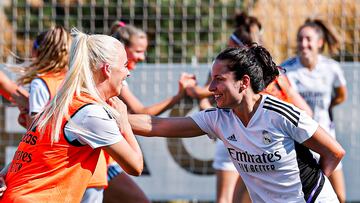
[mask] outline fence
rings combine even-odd
[[[184,199],[193,200],[214,200],[215,190],[215,179],[211,164],[214,152],[214,143],[205,136],[199,138],[185,139],[146,138],[138,137],[142,149],[144,153],[144,158],[147,172],[142,176],[135,179],[149,197],[154,200]],[[359,158],[360,148],[360,141],[357,126],[360,121],[360,93],[358,89],[360,81],[360,63],[342,63],[341,65],[344,70],[346,79],[348,83],[349,98],[346,102],[335,109],[335,116],[337,135],[337,139],[347,151],[346,156],[343,161],[347,192],[348,201],[360,201],[360,195],[357,190],[360,186],[360,162]],[[129,78],[129,86],[144,104],[152,104],[173,95],[177,90],[177,80],[183,71],[194,73],[196,74],[201,84],[205,83],[206,78],[209,70],[210,64],[195,65],[187,64],[142,64],[133,71],[133,76]],[[0,110],[1,125],[0,150],[0,160],[2,164],[5,159],[4,154],[7,148],[7,159],[11,159],[15,148],[10,146],[16,146],[21,134],[22,129],[16,125],[16,108],[3,107]],[[189,115],[193,112],[198,111],[197,102],[190,99],[184,99],[174,108],[164,113],[162,116],[182,116]]]
[[[32,41],[37,34],[54,24],[61,24],[68,28],[75,27],[89,33],[107,33],[112,22],[119,19],[143,29],[148,33],[149,41],[146,63],[138,66],[129,80],[130,87],[144,104],[152,104],[177,92],[177,80],[181,71],[193,72],[197,74],[200,83],[204,83],[211,62],[215,55],[226,46],[226,42],[233,29],[233,15],[238,10],[244,10],[258,17],[263,24],[265,46],[269,48],[276,61],[280,62],[294,54],[295,40],[297,28],[307,17],[317,15],[333,23],[339,31],[342,38],[341,51],[334,57],[341,62],[348,82],[349,97],[346,103],[337,108],[335,114],[339,141],[348,152],[344,160],[344,169],[347,187],[348,201],[360,201],[360,196],[356,190],[360,185],[359,154],[360,142],[356,127],[359,122],[359,108],[360,94],[358,90],[360,73],[359,67],[360,27],[360,0],[301,0],[295,1],[267,0],[228,0],[216,1],[186,0],[182,1],[168,0],[97,0],[61,0],[1,0],[0,5],[0,62],[13,60],[10,51],[23,58],[29,57]],[[184,199],[213,200],[215,192],[215,179],[210,165],[214,148],[213,143],[205,137],[187,140],[170,140],[158,138],[149,139],[138,138],[145,153],[145,160],[148,174],[135,179],[150,198],[155,200]],[[16,110],[3,101],[0,108],[0,168],[4,165],[7,155],[10,159],[14,149],[7,146],[16,146],[23,130],[16,125]],[[185,99],[174,109],[162,115],[186,115],[197,110],[196,101]]]

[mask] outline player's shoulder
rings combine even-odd
[[[325,63],[330,64],[339,65],[339,62],[333,59],[334,58],[327,57],[323,55],[319,55],[319,60],[321,63]]]
[[[104,106],[97,103],[87,103],[80,107],[74,114],[80,115],[84,117],[84,118],[88,118],[89,117],[103,119],[107,120],[109,119],[113,119],[113,117],[110,112],[110,110],[105,107]]]
[[[334,70],[332,71],[339,71],[337,70],[341,69],[340,64],[339,62],[331,58],[321,55],[319,57],[319,62],[322,66],[322,67],[328,71]]]
[[[298,124],[300,117],[300,111],[298,108],[291,104],[269,95],[268,94],[264,101],[263,108],[265,111],[269,111],[272,115],[276,115],[276,117],[290,121],[293,125],[298,126]]]
[[[290,68],[294,66],[298,63],[298,61],[297,57],[292,57],[288,59],[283,62],[282,62],[280,66],[284,68]]]

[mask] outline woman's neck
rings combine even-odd
[[[96,86],[98,92],[100,96],[100,97],[103,101],[107,101],[110,97],[110,93],[107,87],[104,83],[98,83]]]
[[[318,56],[317,56],[310,58],[300,57],[300,61],[302,65],[310,70],[310,71],[314,69],[316,65],[318,60]]]
[[[247,96],[245,95],[240,104],[237,108],[233,109],[235,113],[246,127],[255,113],[260,103],[261,103],[262,95],[258,94],[254,94],[251,96]]]

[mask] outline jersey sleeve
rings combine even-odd
[[[64,132],[66,137],[68,141],[72,142],[75,140],[79,141],[82,145],[90,145],[93,149],[97,148],[111,145],[116,143],[122,140],[124,136],[122,136],[115,120],[106,111],[103,106],[97,105],[87,105],[81,109],[71,118],[71,122],[68,122],[65,126]]]
[[[202,110],[204,111],[197,112],[193,114],[190,116],[200,128],[200,129],[206,133],[210,139],[216,139],[217,137],[216,133],[215,132],[215,126],[217,115],[217,111],[214,107],[214,109]]]
[[[316,121],[314,121],[311,117],[307,115],[305,111],[299,110],[300,112],[299,119],[297,123],[297,125],[295,125],[287,120],[285,120],[284,125],[285,130],[289,135],[291,137],[296,141],[299,143],[302,143],[308,139],[313,136],[319,125]]]
[[[29,111],[30,115],[33,113],[39,113],[48,102],[50,98],[50,95],[47,87],[43,80],[37,78],[33,80],[32,80],[30,84],[29,106]]]
[[[346,84],[346,82],[345,77],[343,71],[338,63],[336,63],[334,67],[335,74],[333,86],[335,88],[343,86],[347,85]]]

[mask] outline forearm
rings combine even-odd
[[[332,98],[331,102],[330,107],[331,108],[342,103],[346,100],[347,96],[347,90],[345,86],[341,86],[337,88],[335,88],[335,96],[336,97]]]
[[[137,141],[131,128],[130,123],[127,123],[127,126],[124,126],[122,134],[124,138],[133,150],[138,154],[142,155],[141,149]]]
[[[148,137],[155,136],[152,133],[151,116],[149,115],[141,114],[130,114],[129,116],[128,114],[129,121],[131,128],[135,134],[144,136]]]
[[[207,89],[209,88],[204,87],[202,88],[197,86],[196,88],[195,86],[195,92],[197,95],[199,99],[201,99],[209,97],[213,95],[214,94]]]
[[[345,154],[345,151],[337,141],[328,134],[325,130],[320,127],[318,127],[318,128],[311,138],[310,138],[303,143],[305,146],[314,151],[320,154],[320,166],[322,170],[326,176],[330,176]]]
[[[334,97],[336,98],[332,99],[330,106],[330,108],[331,108],[344,102],[346,99],[345,97]]]
[[[184,95],[181,93],[166,99],[163,101],[153,105],[146,107],[143,108],[141,112],[135,112],[133,113],[138,113],[151,115],[155,116],[160,114],[171,108],[176,104],[180,102]]]
[[[16,93],[16,91],[18,87],[16,84],[11,81],[7,79],[6,80],[1,82],[0,85],[0,94],[5,98],[10,101],[13,101],[11,95]]]
[[[182,99],[184,95],[184,92],[181,92],[176,95],[156,104],[146,107],[137,99],[127,87],[123,87],[125,88],[121,91],[119,98],[127,105],[129,112],[136,114],[141,114],[158,115],[171,108],[172,107]]]
[[[153,116],[145,115],[129,115],[129,121],[133,130],[135,134],[150,137],[154,136],[155,137],[181,138],[193,137],[203,135],[205,134],[190,117],[178,117],[162,118]]]
[[[341,159],[342,158],[336,157],[321,157],[320,160],[320,166],[325,176],[329,177],[335,169],[339,163]]]

